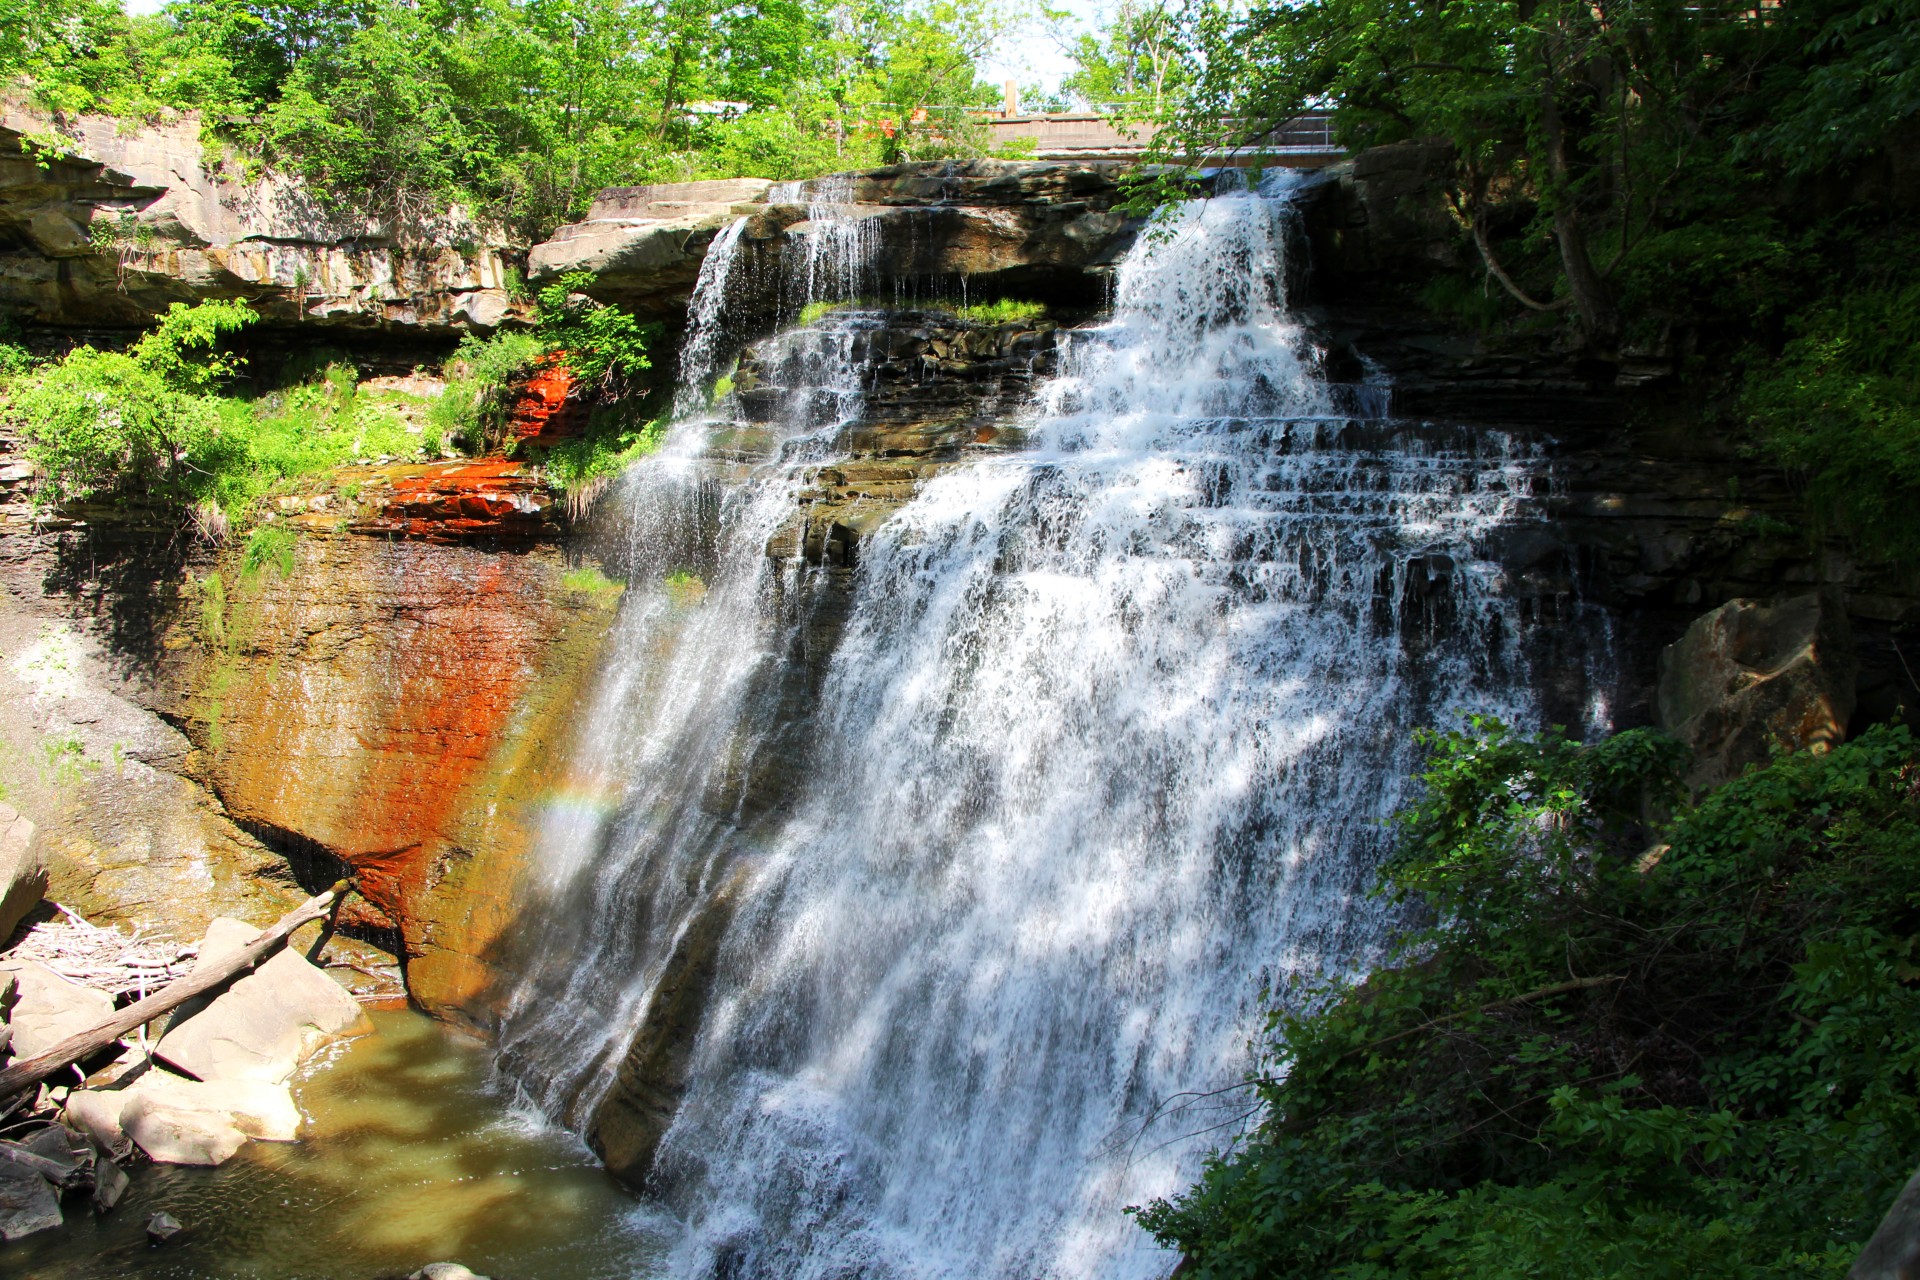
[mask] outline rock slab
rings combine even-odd
[[[12,1052],[19,1058],[33,1057],[72,1036],[88,1030],[106,1020],[114,1011],[113,998],[104,992],[72,982],[35,961],[0,961],[0,975],[12,973],[19,985],[8,1020],[13,1034]]]
[[[1658,702],[1662,726],[1695,751],[1687,782],[1697,790],[1716,786],[1769,759],[1774,748],[1824,750],[1843,741],[1854,706],[1856,667],[1845,610],[1818,592],[1776,601],[1734,599],[1696,620],[1661,657]]]
[[[249,1081],[282,1086],[306,1057],[328,1042],[371,1029],[359,1003],[328,976],[290,948],[277,953],[209,1003],[185,1006],[156,1045],[157,1058],[200,1081]],[[221,955],[236,950],[260,934],[259,927],[223,917],[212,922],[202,943],[195,971]]]
[[[0,1241],[13,1241],[42,1230],[60,1226],[63,1222],[58,1194],[47,1180],[36,1173],[5,1162],[0,1162]]]
[[[48,868],[33,841],[35,825],[8,805],[0,802],[0,948],[4,946],[29,912],[41,902],[48,888]]]

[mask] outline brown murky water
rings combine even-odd
[[[624,1280],[653,1273],[666,1245],[659,1223],[605,1174],[577,1139],[517,1117],[488,1087],[485,1051],[415,1013],[374,1013],[377,1033],[338,1048],[333,1065],[310,1071],[295,1090],[308,1124],[298,1144],[253,1143],[218,1170],[143,1166],[118,1210],[96,1220],[79,1200],[70,1202],[67,1227],[0,1248],[0,1274],[36,1280],[101,1280],[133,1276],[165,1280],[361,1280],[404,1275],[430,1261],[455,1260],[500,1280]],[[164,1249],[148,1247],[142,1227],[149,1213],[165,1210],[190,1228],[187,1237]]]

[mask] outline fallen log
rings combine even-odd
[[[34,1086],[63,1069],[109,1047],[123,1036],[204,993],[216,989],[268,957],[298,928],[327,916],[350,889],[350,882],[343,880],[294,909],[244,947],[210,962],[159,991],[119,1011],[106,1021],[57,1043],[44,1052],[0,1070],[0,1102]]]

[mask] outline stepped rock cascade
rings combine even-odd
[[[1501,433],[1387,420],[1377,389],[1329,386],[1307,331],[1287,307],[1291,221],[1284,180],[1175,208],[1147,230],[1120,268],[1110,320],[1065,334],[1057,371],[1020,411],[1025,448],[947,465],[863,540],[853,569],[813,568],[766,537],[858,409],[869,313],[841,312],[772,340],[790,395],[757,446],[741,422],[684,418],[667,449],[622,481],[629,589],[617,647],[575,756],[576,803],[548,831],[523,983],[502,1030],[502,1065],[545,1111],[584,1128],[615,1170],[639,1178],[681,1224],[672,1274],[741,1277],[1148,1277],[1170,1266],[1119,1210],[1180,1186],[1245,1105],[1235,1094],[1194,1101],[1242,1077],[1261,994],[1375,959],[1382,908],[1361,897],[1415,758],[1410,731],[1466,708],[1537,724],[1542,664],[1604,663],[1603,621],[1562,599],[1528,597],[1498,565],[1500,539],[1543,522],[1550,478],[1541,452]],[[858,282],[857,228],[812,240],[810,297]]]

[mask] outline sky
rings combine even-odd
[[[1063,38],[1082,31],[1091,31],[1098,26],[1110,6],[1109,0],[1050,0],[1050,6],[1071,15],[1061,27],[1052,29],[1037,20],[1032,21],[983,59],[982,77],[996,84],[1010,78],[1023,86],[1038,84],[1049,92],[1057,90],[1062,79],[1072,71],[1072,65],[1063,45]]]

